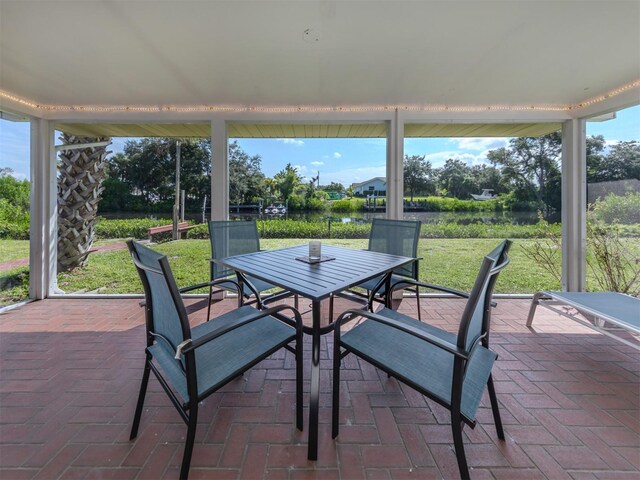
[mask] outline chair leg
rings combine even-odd
[[[460,414],[452,411],[451,419],[451,423],[456,457],[459,469],[462,480],[469,480],[470,478],[464,447],[462,433],[462,422]]]
[[[303,336],[299,335],[296,339],[296,412],[296,426],[301,432],[303,429],[303,371],[304,367],[303,350]]]
[[[487,385],[493,414],[496,431],[499,439],[504,440],[505,438],[499,409],[499,405],[497,399],[496,393],[492,377],[490,374]]]
[[[334,300],[334,296],[332,293],[329,298],[329,306],[328,319],[329,323],[333,323],[333,314]]]
[[[208,300],[208,307],[206,321],[209,321],[210,317],[211,306],[213,290],[213,286],[210,286]]]
[[[419,287],[416,286],[416,296],[417,308],[417,312],[418,320],[421,321],[421,311],[420,302]]]
[[[197,424],[198,406],[197,400],[190,402],[189,414],[188,429],[185,442],[185,446],[181,468],[180,475],[180,480],[187,480],[189,472],[195,437]]]
[[[130,435],[130,440],[133,440],[137,435],[140,421],[145,398],[151,369],[149,365],[150,358],[151,357],[147,356],[144,367],[143,376],[140,387],[139,394],[132,427]]]
[[[294,296],[294,307],[297,311],[299,308],[299,296],[300,295],[296,294]]]
[[[339,433],[339,404],[340,370],[341,361],[340,354],[340,345],[334,343],[333,373],[332,400],[332,438],[335,439]]]
[[[527,327],[531,327],[534,317],[537,306],[539,303],[540,299],[543,295],[542,291],[537,293],[535,293],[531,303],[530,308],[527,319],[526,324]]]

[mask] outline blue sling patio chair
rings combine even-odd
[[[334,330],[332,435],[335,439],[339,432],[340,366],[342,358],[352,353],[445,407],[451,412],[451,424],[457,461],[461,477],[467,479],[469,475],[462,437],[462,429],[465,423],[474,429],[476,422],[476,412],[487,385],[498,437],[504,441],[504,434],[491,373],[497,354],[489,349],[489,334],[493,290],[498,274],[509,262],[507,254],[511,243],[507,239],[484,258],[473,288],[469,296],[456,334],[450,333],[385,307],[376,313],[354,309],[345,311],[335,322]],[[365,319],[344,334],[340,331],[345,323],[357,318]]]
[[[191,328],[182,298],[176,284],[166,257],[134,241],[127,241],[128,247],[142,283],[145,296],[146,356],[142,380],[130,436],[132,441],[137,435],[150,374],[153,372],[188,428],[180,474],[181,480],[188,477],[197,424],[199,402],[279,349],[284,348],[294,353],[296,360],[296,427],[301,431],[303,424],[302,370],[303,340],[302,320],[298,310],[282,304],[262,311],[249,306],[241,306],[217,317],[214,322],[206,322]],[[293,313],[293,319],[283,314],[284,309]],[[294,348],[289,344],[295,341]]]
[[[218,288],[214,290],[214,286],[209,284],[203,284],[203,286],[210,285],[207,318],[209,318],[213,294],[223,290],[236,291],[235,283],[236,277],[235,272],[215,263],[214,260],[231,256],[257,252],[260,248],[260,241],[256,221],[251,220],[247,221],[209,221],[208,225],[211,247],[211,281],[216,283]],[[253,296],[258,308],[262,309],[265,304],[291,295],[291,292],[281,291],[263,297],[262,292],[278,288],[271,284],[250,276],[244,276],[240,282],[243,299],[248,299]],[[298,296],[295,294],[295,307],[298,308]]]
[[[402,282],[406,279],[417,282],[419,274],[419,261],[417,254],[421,225],[421,221],[380,219],[376,218],[372,222],[368,243],[368,250],[383,253],[415,258],[415,261],[407,265],[399,267],[392,272],[391,284],[395,284],[400,288],[414,291],[416,296],[418,319],[421,319],[419,287],[411,282]],[[373,301],[386,302],[386,287],[385,276],[381,275],[356,286],[367,291],[366,295],[356,290],[349,290],[350,294],[365,299],[370,309]],[[330,300],[329,315],[331,321],[333,318],[333,295]],[[336,296],[345,296],[343,292]]]

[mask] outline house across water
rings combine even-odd
[[[369,195],[380,196],[386,196],[387,184],[386,177],[375,177],[366,181],[358,183],[353,183],[352,188],[354,195],[359,196],[365,196]]]

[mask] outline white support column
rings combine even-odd
[[[31,139],[30,164],[31,186],[30,227],[30,275],[29,298],[44,299],[56,288],[57,261],[57,213],[56,204],[57,200],[56,179],[56,157],[54,141],[54,129],[51,121],[40,119],[33,119],[31,123]]]
[[[387,178],[387,196],[386,217],[390,219],[403,219],[403,169],[404,147],[404,119],[400,117],[398,110],[396,109],[392,120],[388,123],[387,134],[387,162],[386,166]]]
[[[228,138],[226,120],[222,118],[217,118],[211,121],[211,169],[212,173],[211,188],[211,220],[224,220],[228,219],[229,189],[228,145]]]
[[[586,282],[586,127],[586,122],[583,118],[564,121],[562,128],[562,268],[562,288],[566,291],[584,291]]]

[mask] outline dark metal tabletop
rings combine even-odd
[[[223,266],[254,277],[316,301],[326,298],[333,293],[339,292],[413,261],[413,258],[393,255],[365,250],[361,250],[322,244],[322,256],[336,257],[335,259],[313,264],[306,263],[295,258],[308,256],[308,244],[280,249],[263,251],[214,260]]]

